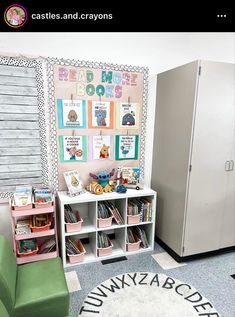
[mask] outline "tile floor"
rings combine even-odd
[[[235,272],[235,252],[231,252],[196,260],[188,261],[182,266],[173,265],[174,268],[170,268],[174,262],[163,252],[165,252],[159,245],[155,244],[155,250],[151,252],[128,256],[127,260],[103,265],[101,262],[89,264],[83,264],[66,269],[66,272],[76,271],[80,284],[81,290],[70,293],[70,312],[77,316],[81,305],[86,296],[96,285],[109,278],[116,275],[128,272],[148,272],[163,273],[193,286],[209,300],[211,301],[219,313],[221,317],[231,317],[235,316],[235,280],[231,277]],[[159,256],[158,259],[162,266],[160,266],[152,256],[156,254]],[[163,267],[168,268],[163,270]],[[70,274],[71,277],[74,273]]]

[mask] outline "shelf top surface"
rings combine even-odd
[[[133,197],[137,197],[155,195],[156,193],[155,191],[147,187],[143,187],[145,188],[141,190],[131,189],[127,189],[127,193],[115,193],[117,192],[109,193],[104,193],[100,195],[96,195],[91,193],[87,191],[84,193],[80,195],[74,197],[70,197],[67,193],[66,191],[58,191],[58,196],[61,203],[66,204],[79,203],[93,201],[109,200],[116,199],[120,199]]]

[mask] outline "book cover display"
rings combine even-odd
[[[63,129],[64,128],[74,128],[72,129],[79,128],[86,128],[86,101],[84,100],[65,100],[59,99],[57,100],[58,110],[58,122],[59,128]]]
[[[68,194],[71,196],[75,196],[84,193],[84,187],[79,174],[78,171],[74,170],[75,171],[69,171],[64,173],[64,177],[67,185],[68,190]]]

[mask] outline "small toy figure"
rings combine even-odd
[[[115,189],[113,189],[113,187],[108,183],[104,188],[104,192],[107,193],[115,191]]]
[[[105,145],[104,143],[100,151],[100,156],[98,157],[103,158],[108,158],[109,156],[109,149],[110,147]]]
[[[104,188],[109,182],[110,178],[114,175],[115,169],[111,169],[113,170],[109,173],[107,171],[103,171],[101,172],[97,175],[91,173],[89,174],[93,179],[97,180],[100,185]]]
[[[116,192],[119,193],[126,193],[127,189],[124,185],[121,184],[121,185],[116,186]]]
[[[96,194],[97,195],[103,194],[103,188],[100,184],[95,181],[91,181],[93,182],[89,184],[86,188],[86,189],[92,193]]]

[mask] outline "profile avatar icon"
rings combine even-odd
[[[13,4],[6,9],[4,13],[4,17],[5,21],[10,27],[17,28],[21,27],[26,23],[27,19],[27,12],[25,8],[18,4]]]

